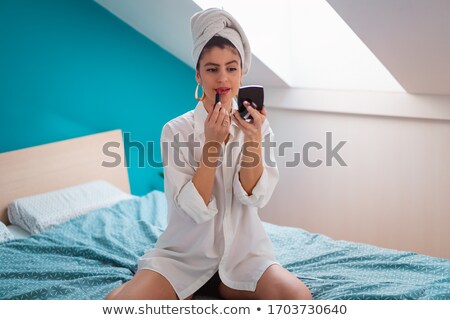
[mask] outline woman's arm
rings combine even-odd
[[[199,167],[196,171],[192,179],[192,182],[207,206],[212,196],[215,177],[215,173],[218,162],[221,157],[221,146],[229,132],[229,126],[223,126],[222,124],[225,119],[229,120],[229,114],[227,110],[221,107],[220,101],[212,110],[205,121],[205,143],[203,147],[201,160]]]
[[[252,122],[249,123],[240,117],[238,111],[233,114],[234,121],[244,132],[244,144],[242,148],[241,168],[239,174],[239,179],[244,190],[250,196],[254,188],[261,176],[263,171],[262,154],[262,126],[265,120],[267,114],[264,105],[261,111],[261,113],[252,108],[248,102],[244,100],[244,105],[253,118]]]
[[[238,113],[234,113],[233,117],[238,126],[243,130],[245,135],[244,144],[242,151],[241,160],[238,166],[238,171],[233,180],[233,191],[236,196],[243,204],[251,206],[263,207],[269,200],[274,190],[279,178],[279,173],[276,164],[273,150],[271,148],[267,150],[267,146],[263,146],[262,137],[269,138],[270,142],[273,138],[273,134],[267,122],[265,122],[267,113],[264,106],[260,113],[251,107],[248,109],[254,120],[248,123],[240,117]],[[269,156],[268,160],[262,157],[264,150],[264,157]]]
[[[215,177],[215,172],[217,167],[217,163],[220,159],[219,152],[220,154],[220,144],[216,143],[207,143],[203,147],[201,160],[198,168],[193,176],[192,181],[197,190],[202,197],[206,205],[208,205],[212,196],[213,189]]]
[[[181,151],[181,147],[179,143],[179,139],[175,139],[176,134],[180,133],[183,141],[186,141],[189,130],[183,130],[177,123],[175,126],[170,122],[164,126],[161,136],[161,147],[164,166],[164,189],[167,201],[173,203],[178,213],[188,216],[197,223],[203,223],[213,218],[218,213],[217,204],[213,193],[211,193],[213,188],[215,167],[214,169],[211,164],[213,158],[208,159],[204,157],[205,161],[202,161],[201,168],[194,169],[193,164],[189,165],[188,155]],[[206,194],[208,189],[210,190],[207,196]],[[195,179],[197,185],[193,184]],[[205,156],[208,153],[204,152]],[[209,183],[203,183],[209,181]]]
[[[243,188],[249,196],[252,194],[252,191],[255,186],[260,178],[263,172],[261,139],[255,141],[245,141],[243,146],[241,164],[241,169],[239,173],[239,177],[241,184]]]

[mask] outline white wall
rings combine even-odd
[[[262,219],[276,224],[300,227],[312,232],[322,233],[333,238],[374,244],[380,246],[450,258],[450,136],[450,121],[347,114],[268,108],[269,119],[278,142],[293,141],[294,146],[285,157],[279,157],[277,162],[280,169],[280,181],[270,203],[260,211]],[[293,152],[302,152],[303,145],[310,141],[317,141],[324,146],[322,150],[311,149],[310,160],[323,159],[322,165],[316,168],[307,167],[302,163],[294,168],[286,168],[285,162],[293,159]],[[340,166],[334,159],[331,167],[325,166],[325,145],[326,132],[332,132],[333,147],[341,141],[347,141],[339,153],[348,166]]]

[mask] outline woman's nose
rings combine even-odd
[[[223,71],[219,71],[218,75],[218,79],[216,79],[220,82],[226,82],[228,79],[227,73],[226,72],[222,70]]]

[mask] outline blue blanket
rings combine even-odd
[[[153,245],[166,226],[167,207],[163,193],[154,191],[143,197],[123,201],[110,208],[96,210],[26,239],[14,240],[0,245],[0,299],[103,299],[108,292],[122,283],[131,279],[135,271],[138,258]],[[390,250],[368,245],[334,240],[322,235],[310,233],[301,229],[284,227],[263,223],[273,243],[278,259],[283,266],[296,275],[309,287],[315,299],[450,299],[450,260],[440,259],[408,252]]]

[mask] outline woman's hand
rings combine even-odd
[[[261,112],[255,110],[256,106],[253,102],[254,109],[248,101],[244,101],[244,105],[247,109],[247,110],[253,118],[253,119],[248,122],[240,116],[238,111],[233,112],[232,117],[233,120],[237,125],[244,133],[244,139],[246,142],[251,141],[260,143],[262,140],[262,126],[265,120],[267,113],[265,108],[263,105]]]
[[[205,122],[205,143],[212,143],[217,142],[221,144],[224,142],[229,133],[230,127],[230,117],[229,113],[226,109],[221,107],[220,101],[215,107],[212,107],[212,111],[209,113],[207,118]]]

